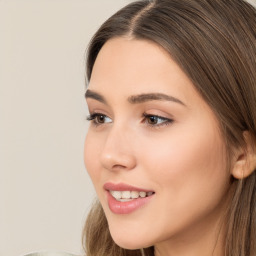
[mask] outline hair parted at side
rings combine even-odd
[[[142,0],[130,4],[119,11],[106,21],[99,29],[91,40],[88,50],[86,75],[89,83],[95,61],[100,50],[107,41],[115,37],[125,37],[151,41],[165,49],[191,80],[197,90],[214,112],[219,121],[223,136],[226,140],[227,150],[231,157],[233,148],[246,146],[243,131],[248,131],[256,148],[256,10],[249,4],[242,0],[154,0],[150,1]],[[233,194],[227,214],[226,246],[225,250],[226,256],[256,256],[256,174],[255,169],[250,176],[240,180],[233,178],[230,183]],[[88,216],[83,235],[83,243],[87,256],[118,256],[141,255],[150,256],[154,255],[154,247],[135,250],[125,250],[116,245],[110,235],[106,218],[100,205],[97,200]]]

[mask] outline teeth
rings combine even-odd
[[[131,196],[130,193],[131,195],[130,191],[122,191],[121,195],[122,193],[122,199],[130,199]]]
[[[140,198],[138,197],[145,198],[146,196],[150,196],[155,193],[153,192],[149,192],[139,191],[141,192],[135,191],[110,191],[110,194],[117,200],[123,202],[130,201],[131,199],[135,199]]]
[[[127,202],[133,200],[131,199],[117,199],[118,201],[123,202]]]
[[[144,198],[145,196],[146,198],[146,192],[139,192],[140,197]]]
[[[137,191],[131,191],[131,198],[135,199],[139,197],[139,192]]]
[[[111,195],[116,199],[121,199],[122,195],[122,192],[120,191],[110,191]]]

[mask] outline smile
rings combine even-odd
[[[106,192],[107,199],[109,208],[114,214],[129,214],[137,210],[143,206],[148,204],[151,200],[154,197],[155,193],[154,191],[142,188],[135,187],[127,184],[121,183],[115,184],[111,183],[107,183],[103,185]]]
[[[130,201],[134,199],[143,198],[150,196],[154,194],[154,192],[150,191],[151,192],[139,191],[109,191],[110,193],[117,201],[121,202],[125,202]]]

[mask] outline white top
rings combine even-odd
[[[72,253],[62,252],[32,252],[34,253],[30,253],[22,256],[76,256],[78,255],[70,254]]]

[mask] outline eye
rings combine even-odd
[[[162,116],[147,114],[145,113],[143,114],[144,118],[144,122],[151,126],[156,127],[163,125],[167,125],[173,122],[173,120],[165,117],[160,117]]]
[[[112,121],[109,117],[103,114],[99,113],[93,113],[95,114],[90,114],[87,118],[87,120],[92,122],[93,124],[98,125],[104,124],[107,123],[111,123]]]

